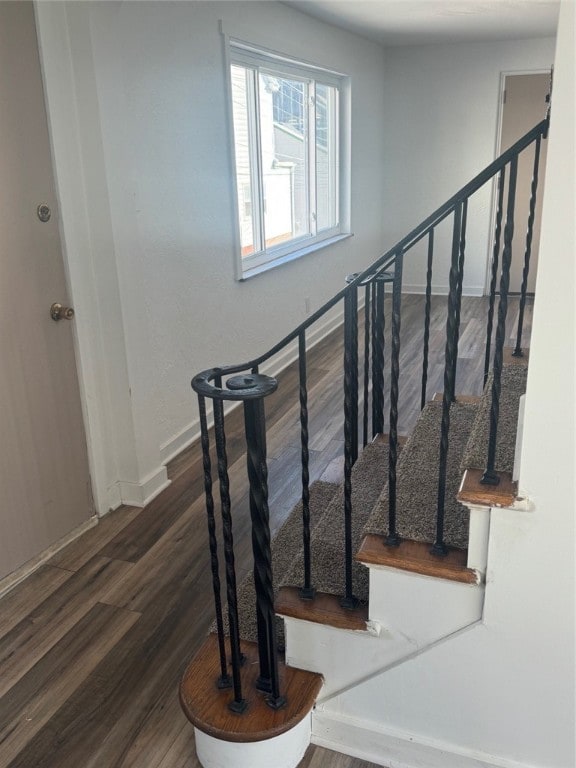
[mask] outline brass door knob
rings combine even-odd
[[[62,319],[66,319],[71,320],[74,316],[74,309],[70,307],[66,307],[59,303],[54,303],[51,305],[50,312],[51,317],[54,321],[58,321]]]

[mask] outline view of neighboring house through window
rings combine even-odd
[[[231,52],[231,83],[241,268],[242,277],[256,269],[282,262],[341,234],[341,77],[233,46]]]

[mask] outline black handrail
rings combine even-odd
[[[246,363],[226,366],[216,368],[222,376],[240,372],[259,366],[281,351],[337,304],[350,291],[354,289],[378,271],[384,271],[394,264],[398,252],[404,253],[415,245],[428,234],[429,230],[437,225],[452,213],[455,205],[476,192],[512,159],[533,142],[537,136],[546,137],[548,128],[548,118],[539,123],[436,210],[363,271],[358,273],[354,279],[280,341],[263,354]],[[238,400],[244,399],[238,396]]]
[[[353,590],[352,497],[352,469],[358,455],[359,442],[358,290],[365,289],[364,333],[363,444],[367,444],[370,353],[372,365],[372,434],[384,432],[384,371],[385,283],[392,283],[389,403],[388,468],[388,528],[386,543],[393,547],[400,543],[396,520],[397,468],[399,449],[400,342],[403,261],[407,253],[424,238],[428,238],[421,395],[421,407],[427,402],[428,358],[435,228],[453,215],[452,248],[447,309],[444,377],[435,540],[432,552],[445,555],[444,517],[451,406],[455,400],[461,301],[464,272],[468,199],[499,172],[484,379],[488,377],[501,234],[506,166],[510,168],[491,392],[490,430],[487,466],[481,481],[494,484],[500,479],[495,469],[496,446],[514,216],[516,173],[519,153],[536,141],[517,344],[520,355],[521,333],[532,238],[541,138],[547,137],[549,117],[545,118],[365,270],[347,277],[345,287],[268,351],[246,363],[213,368],[197,374],[191,382],[199,400],[210,547],[220,659],[219,685],[233,687],[232,710],[240,714],[245,708],[240,670],[242,664],[224,421],[224,400],[244,403],[257,613],[257,625],[260,666],[259,687],[269,693],[268,704],[276,708],[286,704],[279,684],[268,507],[264,398],[276,389],[277,381],[259,374],[259,367],[294,341],[298,344],[304,570],[301,598],[313,599],[315,593],[312,577],[310,530],[309,453],[306,354],[306,330],[344,299],[344,582],[343,607],[354,608],[358,602]],[[205,398],[214,400],[215,437],[222,517],[232,676],[228,675],[225,653],[208,432]]]

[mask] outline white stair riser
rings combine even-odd
[[[417,651],[417,647],[406,638],[383,630],[379,637],[365,632],[355,632],[287,617],[285,621],[286,635],[286,663],[291,666],[320,673],[324,678],[324,684],[320,698],[321,700],[373,675],[376,671],[394,664]]]
[[[296,768],[302,759],[311,739],[311,714],[307,716],[290,730],[276,737],[255,742],[235,742],[225,741],[211,736],[195,728],[196,755],[203,768],[271,768]]]
[[[485,588],[389,569],[370,567],[370,631],[361,632],[345,630],[292,618],[285,616],[286,638],[286,660],[289,665],[323,674],[325,682],[320,700],[328,698],[423,651],[429,646],[450,635],[481,620]]]
[[[370,570],[369,618],[390,630],[401,633],[420,647],[481,619],[484,599],[484,587],[480,585],[471,585],[434,577],[425,576],[395,569],[373,566]]]

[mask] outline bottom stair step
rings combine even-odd
[[[335,628],[361,631],[365,630],[368,619],[368,608],[366,604],[360,604],[358,608],[352,610],[341,607],[341,596],[326,593],[318,592],[312,600],[303,600],[300,596],[299,588],[294,587],[281,587],[275,603],[275,610],[279,615],[329,625]]]
[[[186,716],[195,727],[214,738],[235,742],[253,742],[277,736],[291,729],[310,713],[322,686],[322,676],[316,673],[285,666],[282,661],[279,665],[280,689],[286,700],[286,705],[279,709],[272,709],[266,702],[266,695],[255,688],[259,670],[257,645],[253,643],[242,642],[242,651],[246,658],[241,670],[242,690],[248,708],[241,715],[233,713],[228,705],[233,698],[232,689],[218,689],[217,685],[220,669],[217,636],[210,634],[184,673],[180,688],[180,701]]]

